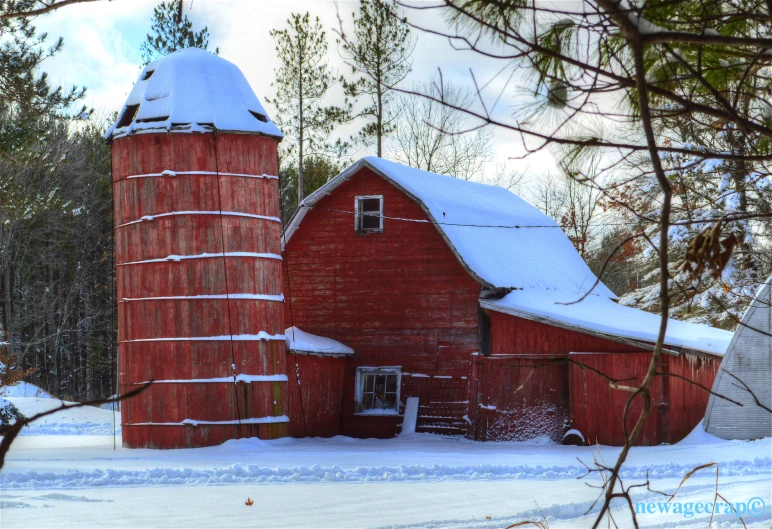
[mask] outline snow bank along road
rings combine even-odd
[[[587,478],[580,460],[592,462],[592,448],[565,447],[539,443],[479,443],[420,434],[409,437],[387,440],[356,440],[347,438],[262,441],[255,439],[234,440],[218,447],[169,451],[113,449],[113,435],[29,435],[18,438],[0,475],[0,527],[247,527],[505,527],[517,521],[546,517],[551,527],[590,527],[596,490],[586,485],[599,483],[596,477]],[[699,463],[720,462],[719,492],[732,501],[747,501],[755,496],[772,505],[772,457],[770,439],[753,442],[723,442],[698,431],[678,445],[635,449],[623,471],[626,484],[645,481],[647,470],[653,489],[673,492],[685,474]],[[715,467],[700,471],[687,481],[678,496],[682,502],[712,501],[715,487]],[[638,519],[646,527],[707,527],[708,516],[700,514],[688,519],[678,515],[645,514]],[[770,527],[771,507],[761,516],[743,518],[748,527]],[[713,521],[722,527],[743,526],[735,516],[721,514]],[[619,449],[601,446],[600,457],[611,463]],[[634,499],[660,501],[661,497],[642,488]],[[621,506],[616,511],[621,528],[630,525]],[[250,507],[243,505],[248,496],[256,503]]]

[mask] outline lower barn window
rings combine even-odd
[[[401,372],[399,368],[358,368],[356,382],[357,412],[367,414],[381,414],[385,415],[398,414],[399,410],[399,393]]]

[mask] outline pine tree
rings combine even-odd
[[[114,390],[110,374],[115,351],[112,240],[112,200],[110,170],[110,150],[102,137],[107,122],[97,122],[92,118],[75,129],[59,119],[45,122],[51,133],[30,147],[30,151],[41,155],[22,164],[0,156],[0,322],[5,332],[0,362],[4,363],[3,354],[13,359],[12,368],[51,393],[76,399],[110,395]]]
[[[766,163],[748,161],[745,155],[772,156],[772,142],[767,138],[758,138],[720,120],[685,120],[661,96],[653,95],[662,143],[689,146],[696,150],[732,154],[726,159],[677,154],[663,154],[662,163],[672,184],[676,199],[673,208],[673,223],[668,236],[673,257],[671,267],[671,314],[688,320],[733,328],[759,285],[772,271],[772,262],[767,239],[772,233],[772,188]],[[719,104],[741,118],[769,122],[770,104],[755,94],[767,94],[772,86],[767,65],[731,56],[723,46],[702,47],[682,46],[676,49],[666,45],[649,46],[646,55],[647,81],[687,95],[694,105],[714,105],[718,93]],[[720,4],[692,1],[652,7],[648,17],[676,24],[680,30],[696,33],[711,32],[728,37],[769,38],[768,28],[751,18],[739,18],[723,25],[709,21],[720,20],[723,12]],[[636,259],[643,279],[637,289],[621,298],[623,303],[654,311],[659,309],[659,273],[655,256],[648,245],[642,245]],[[621,187],[620,192],[628,192],[636,210],[651,218],[661,205],[661,193],[651,172],[640,181]],[[712,239],[720,250],[732,255],[721,268],[707,267],[698,269],[690,258],[703,242]],[[627,216],[657,244],[656,228]],[[701,65],[704,73],[695,76],[695,65]],[[716,223],[719,216],[735,221]]]
[[[310,13],[303,14],[293,14],[287,21],[288,27],[281,30],[274,29],[270,33],[275,42],[277,54],[283,65],[275,71],[275,80],[272,84],[276,89],[276,98],[266,100],[277,107],[276,122],[287,138],[282,158],[294,160],[297,167],[297,188],[298,204],[304,199],[304,162],[306,157],[332,156],[339,158],[345,154],[348,145],[339,140],[333,144],[329,136],[337,125],[349,119],[349,104],[343,107],[322,105],[330,87],[339,80],[328,65],[326,35],[317,16],[311,23]]]
[[[38,34],[27,18],[0,19],[0,84],[3,88],[3,96],[0,100],[0,286],[0,341],[7,344],[7,356],[16,362],[19,351],[17,345],[15,295],[12,286],[15,271],[24,265],[15,259],[19,227],[49,209],[57,200],[55,186],[45,192],[39,192],[28,187],[31,172],[38,172],[41,178],[49,178],[59,160],[49,147],[56,129],[74,116],[86,116],[85,107],[74,111],[72,105],[85,95],[85,89],[73,86],[68,89],[51,85],[45,72],[41,71],[42,62],[60,52],[64,41],[60,37],[52,46],[46,47],[47,34]],[[18,0],[7,6],[10,12],[25,12],[34,7],[35,2],[28,0]]]
[[[303,164],[304,176],[303,183],[305,196],[313,192],[344,170],[343,164],[333,157],[317,156],[306,156]],[[289,221],[297,206],[298,172],[298,167],[292,160],[288,160],[289,163],[283,164],[280,169],[282,212],[285,221]]]
[[[414,48],[405,19],[401,19],[384,0],[361,0],[359,15],[352,14],[354,21],[354,38],[349,41],[343,33],[339,42],[352,64],[352,72],[362,74],[358,79],[352,82],[344,82],[344,88],[347,95],[355,99],[366,95],[371,101],[356,117],[366,117],[369,121],[358,134],[358,140],[365,145],[375,143],[377,156],[382,156],[383,138],[394,130],[394,113],[387,112],[387,107],[391,100],[391,89],[404,79],[412,69],[410,57]]]
[[[85,95],[85,89],[73,86],[68,89],[51,85],[45,72],[41,72],[42,62],[61,51],[64,39],[60,38],[50,47],[46,46],[47,34],[38,34],[27,18],[0,19],[0,84],[2,91],[0,102],[0,152],[19,161],[33,155],[27,150],[31,142],[36,141],[47,134],[47,128],[39,126],[41,117],[65,118],[85,112],[85,107],[72,113],[72,105]],[[3,3],[3,7],[10,12],[24,12],[33,8],[37,2],[33,0],[15,0]]]
[[[157,59],[184,48],[193,47],[207,50],[209,43],[209,34],[207,26],[197,32],[193,30],[193,25],[186,15],[180,17],[181,9],[180,0],[173,0],[169,2],[163,2],[154,8],[154,12],[151,29],[151,33],[146,36],[146,40],[141,47],[143,66]],[[214,54],[219,55],[219,48],[215,48]]]

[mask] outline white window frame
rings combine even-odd
[[[375,415],[398,416],[401,405],[401,374],[402,376],[401,366],[366,367],[361,366],[356,368],[355,385],[355,413],[359,415]],[[371,410],[361,410],[364,388],[364,375],[380,375],[382,374],[387,375],[396,375],[397,379],[396,384],[396,405],[394,409],[380,409],[376,414]]]
[[[383,195],[364,195],[362,196],[355,196],[355,200],[354,209],[355,213],[354,218],[354,228],[357,233],[374,233],[383,232],[384,221],[383,216],[383,212],[384,202]],[[360,228],[360,219],[363,215],[360,214],[360,203],[367,199],[379,199],[379,228],[374,228],[364,229]]]

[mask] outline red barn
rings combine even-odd
[[[621,416],[627,394],[611,390],[605,376],[630,382],[644,374],[659,325],[658,316],[618,305],[612,292],[597,280],[555,222],[507,190],[436,175],[372,157],[361,160],[306,199],[282,235],[279,205],[277,144],[282,137],[236,66],[202,50],[187,48],[145,66],[116,123],[105,135],[112,145],[121,391],[154,381],[148,390],[123,405],[122,420],[125,446],[171,448],[218,444],[235,437],[327,436],[394,437],[409,414],[408,430],[462,435],[481,440],[522,440],[544,435],[559,442],[571,428],[583,433],[588,441],[620,445],[625,437]],[[653,387],[655,407],[640,441],[646,444],[678,441],[703,417],[708,393],[682,380],[687,377],[709,388],[732,333],[672,320],[669,326],[663,373]]]
[[[399,433],[407,397],[419,398],[418,431],[464,435],[477,440],[521,440],[545,435],[558,442],[570,428],[578,430],[592,443],[621,444],[623,440],[622,410],[628,394],[612,390],[597,371],[618,379],[640,378],[647,368],[660,317],[616,304],[614,293],[598,281],[555,222],[507,190],[429,173],[369,156],[356,163],[306,199],[284,232],[285,318],[289,348],[288,360],[290,431],[294,436],[342,434],[359,437],[389,437]],[[667,337],[667,356],[661,368],[666,373],[684,376],[710,387],[731,333],[708,327],[670,320]],[[658,377],[653,391],[656,410],[650,417],[641,441],[644,445],[679,441],[701,420],[709,394],[677,377]]]

